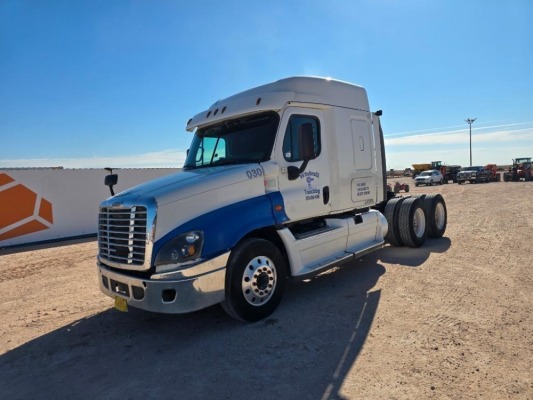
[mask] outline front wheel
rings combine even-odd
[[[227,266],[225,286],[225,299],[222,304],[223,309],[233,318],[244,321],[255,322],[272,314],[279,304],[282,297],[286,275],[284,259],[277,247],[267,240],[253,238],[244,240],[232,252]]]

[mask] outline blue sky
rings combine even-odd
[[[412,164],[439,160],[452,164],[469,165],[469,133],[465,118],[477,118],[472,127],[473,164],[509,164],[514,157],[533,157],[533,0],[423,0],[229,1],[112,1],[106,0],[46,1],[3,0],[0,6],[0,167],[63,166],[67,168],[134,167],[181,167],[192,135],[184,130],[188,119],[217,100],[254,86],[295,75],[325,76],[360,84],[367,89],[372,110],[383,109],[382,123],[386,138],[388,168],[405,168]]]

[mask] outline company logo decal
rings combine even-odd
[[[52,204],[48,201],[22,184],[18,183],[10,176],[4,173],[0,173],[0,241],[9,239],[36,232],[48,229],[53,225],[53,213]]]
[[[300,179],[305,179],[307,186],[305,190],[304,189],[305,195],[305,200],[314,200],[320,198],[320,189],[315,186],[318,182],[319,178],[319,172],[306,171],[300,174]]]

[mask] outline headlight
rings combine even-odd
[[[199,231],[192,231],[181,235],[171,240],[164,245],[158,253],[155,262],[155,266],[166,265],[172,264],[172,265],[188,263],[200,257],[203,244],[203,232]]]

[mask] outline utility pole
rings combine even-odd
[[[472,128],[471,127],[472,123],[478,118],[471,119],[473,118],[469,118],[464,121],[469,124],[470,130],[470,166],[472,166],[472,136],[471,132]]]

